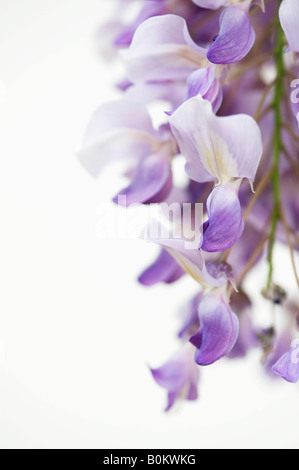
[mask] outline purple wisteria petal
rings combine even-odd
[[[191,351],[187,346],[185,348],[174,355],[172,359],[167,362],[159,368],[150,370],[156,382],[163,388],[167,390],[168,394],[168,404],[165,411],[169,411],[177,399],[182,398],[192,401],[197,399],[198,395],[197,390],[199,379],[199,370],[193,360]]]
[[[200,323],[200,328],[196,334],[190,338],[190,342],[196,347],[195,360],[197,364],[204,366],[212,364],[228,354],[232,349],[237,341],[239,330],[239,322],[237,317],[231,310],[228,304],[224,300],[213,295],[207,295],[200,303],[198,312]]]
[[[189,33],[186,22],[183,18],[175,15],[165,15],[151,18],[141,24],[136,31],[130,47],[123,55],[128,75],[133,82],[144,81],[178,80],[185,79],[192,71],[208,63],[206,56],[206,50],[196,45],[192,39]]]
[[[221,262],[222,263],[210,262],[206,264],[206,269],[209,274],[215,279],[219,279],[223,278],[233,283],[234,283],[235,278],[234,277],[234,272],[232,266],[227,263]]]
[[[290,383],[297,383],[299,380],[299,340],[296,340],[289,351],[280,358],[276,364],[272,368],[273,372],[280,376]]]
[[[185,240],[179,239],[158,239],[149,237],[149,239],[165,248],[179,265],[198,282],[203,285],[207,285],[203,273],[204,262],[203,257],[198,248],[194,247],[194,249],[187,249],[185,244]]]
[[[230,4],[230,0],[192,0],[195,4],[203,8],[214,10],[215,10],[222,7],[223,6],[229,6]],[[249,9],[250,5],[256,5],[260,6],[263,11],[265,11],[265,7],[264,0],[248,0],[245,2],[243,2],[245,4],[244,7]],[[239,0],[240,5],[242,5],[242,2],[244,0]]]
[[[215,70],[213,67],[211,67],[200,69],[191,74],[188,78],[187,83],[188,88],[186,100],[197,96],[198,94],[204,99],[210,101],[212,105],[214,113],[217,113],[222,103],[223,95],[221,84],[219,79],[215,75]]]
[[[232,247],[241,236],[244,229],[244,223],[242,215],[242,211],[237,192],[234,187],[221,185],[215,188],[209,197],[207,203],[208,220],[204,225],[204,229],[202,250],[210,252],[217,252],[224,251]]]
[[[161,282],[169,284],[174,282],[184,275],[185,271],[180,267],[174,259],[167,251],[163,249],[158,257],[154,263],[150,266],[140,275],[138,279],[139,283],[145,286],[149,287],[157,284]]]
[[[159,254],[138,278],[139,284],[148,287],[159,283],[172,284],[186,274],[196,281],[194,298],[181,308],[176,338],[183,348],[162,366],[150,371],[157,384],[166,390],[168,397],[167,412],[180,400],[193,400],[197,398],[199,366],[209,366],[224,357],[229,359],[242,358],[255,347],[259,347],[263,369],[273,378],[294,383],[299,382],[299,339],[292,342],[294,335],[299,332],[299,302],[291,296],[291,277],[298,283],[295,249],[299,251],[299,130],[299,38],[299,0],[117,0],[111,21],[99,31],[98,48],[110,63],[118,53],[124,67],[120,77],[114,76],[112,85],[123,100],[104,105],[95,113],[88,127],[79,157],[91,174],[97,175],[105,164],[116,161],[127,182],[113,200],[124,207],[131,206],[136,224],[133,228],[139,230],[149,216],[151,221],[144,236],[147,241],[159,245]],[[285,244],[292,258],[290,268],[285,271],[275,256],[277,244]],[[262,294],[266,309],[254,312],[250,299]],[[120,226],[112,222],[115,214],[111,213],[106,225],[112,223],[110,233]],[[281,320],[273,322],[273,308],[281,310]],[[271,267],[266,279],[262,279],[265,264]],[[279,180],[280,198],[277,202],[276,184]],[[102,216],[98,232],[101,237],[104,220]],[[256,284],[250,289],[248,278],[252,277]],[[261,274],[254,279],[259,264]],[[141,211],[137,221],[133,213]],[[266,282],[270,287],[262,290]],[[249,296],[244,293],[245,285]]]
[[[255,33],[252,27],[250,19],[247,12],[242,8],[231,6],[223,11],[220,18],[220,30],[209,50],[207,56],[210,62],[217,64],[228,64],[237,62],[243,59],[250,52],[255,40]]]
[[[126,206],[138,203],[156,203],[164,201],[170,192],[172,187],[172,173],[170,163],[168,157],[158,153],[146,157],[140,162],[135,175],[130,185],[119,193],[113,200],[117,204],[119,196],[125,196]]]
[[[104,166],[119,159],[128,159],[135,161],[153,153],[159,146],[159,135],[154,129],[149,115],[144,105],[124,100],[105,103],[93,115],[86,131],[81,149],[78,154],[82,163],[91,174],[97,176]]]
[[[228,182],[232,178],[247,178],[253,182],[263,151],[263,147],[260,129],[254,119],[244,114],[222,117],[215,116],[210,102],[198,96],[182,104],[169,120],[173,133],[187,162],[186,171],[190,178],[199,182],[218,181],[222,183]]]
[[[298,29],[299,7],[299,2],[296,0],[283,0],[280,7],[279,14],[280,22],[283,29],[288,40],[290,49],[295,52],[299,52],[299,40]]]
[[[203,8],[214,10],[226,5],[228,2],[228,0],[192,0],[195,4]]]

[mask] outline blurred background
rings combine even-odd
[[[299,388],[264,375],[258,351],[251,353],[247,360],[233,361],[223,360],[201,373],[200,400],[196,403],[185,403],[173,413],[164,415],[165,393],[152,380],[147,365],[158,366],[177,348],[175,336],[179,323],[176,313],[197,291],[197,285],[185,276],[175,287],[159,286],[148,290],[138,285],[135,278],[157,253],[157,249],[139,240],[102,240],[97,235],[100,204],[109,200],[123,184],[110,169],[96,181],[81,167],[75,155],[91,112],[103,102],[118,97],[112,85],[122,76],[120,63],[104,62],[100,55],[101,39],[98,35],[98,27],[111,16],[115,6],[114,0],[0,0],[0,190],[1,194],[0,297],[0,448],[200,448],[298,448]],[[270,306],[258,296],[266,275],[261,268],[249,280],[250,289],[256,290],[256,311],[267,319]],[[290,266],[287,253],[281,249],[277,254],[282,281],[287,289],[294,289],[289,283]]]

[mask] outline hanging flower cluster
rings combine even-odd
[[[296,279],[295,253],[299,248],[299,136],[298,127],[299,97],[297,79],[299,71],[299,0],[144,0],[139,3],[140,12],[130,24],[115,20],[101,29],[101,38],[111,40],[108,48],[111,58],[118,50],[125,69],[125,78],[117,85],[123,95],[120,100],[104,104],[94,114],[88,126],[79,156],[84,166],[94,175],[98,175],[105,165],[117,160],[125,161],[128,184],[113,200],[127,205],[177,202],[183,210],[184,203],[202,203],[205,217],[196,229],[200,235],[191,242],[185,237],[156,237],[152,240],[161,247],[160,256],[139,276],[139,283],[148,287],[161,283],[174,284],[186,273],[198,282],[198,293],[184,309],[182,326],[178,334],[182,347],[167,363],[152,371],[153,379],[168,392],[168,411],[178,399],[193,400],[197,398],[200,366],[209,366],[224,357],[237,358],[245,356],[251,348],[262,348],[264,369],[291,382],[299,381],[298,307],[274,281],[275,269],[275,245],[277,241],[288,245]],[[257,263],[266,262],[269,272],[263,291],[264,298],[281,307],[285,320],[281,329],[272,324],[265,330],[255,326],[252,317],[252,303],[243,285],[247,275]],[[174,162],[182,156],[185,160],[186,187],[177,189],[173,175]],[[153,126],[150,111],[152,104],[160,109],[160,127]],[[123,13],[132,6],[130,0],[118,0],[118,9]]]

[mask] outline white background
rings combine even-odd
[[[138,286],[135,279],[156,253],[156,249],[140,241],[118,240],[101,240],[96,236],[97,208],[117,191],[120,183],[109,172],[94,181],[77,162],[75,152],[90,114],[100,103],[115,96],[111,86],[120,76],[117,67],[101,62],[96,40],[97,29],[112,10],[113,0],[0,0],[0,74],[1,80],[0,127],[0,186],[1,198],[0,295],[0,447],[175,448],[253,448],[298,447],[299,389],[282,381],[273,381],[263,375],[258,354],[254,353],[245,361],[230,362],[225,360],[203,371],[200,389],[200,402],[186,405],[166,416],[162,411],[165,401],[164,392],[152,381],[147,365],[158,366],[176,349],[175,332],[179,324],[175,311],[196,292],[196,284],[186,278],[173,287],[158,286],[150,291]],[[291,275],[286,253],[282,252],[278,262],[285,287],[289,287],[288,279]],[[268,304],[258,301],[257,308],[261,315],[267,314]],[[257,293],[262,286],[255,276],[250,285]]]

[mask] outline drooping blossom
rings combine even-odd
[[[237,341],[239,330],[239,322],[236,314],[232,312],[225,298],[221,294],[215,293],[212,295],[206,295],[200,303],[198,311],[200,326],[199,330],[188,340],[196,347],[195,358],[195,362],[202,366],[210,365],[230,353]]]
[[[295,383],[299,381],[299,340],[294,340],[291,347],[289,351],[280,358],[272,368],[273,372],[285,379],[287,382]]]
[[[164,365],[151,371],[156,382],[167,391],[168,398],[167,411],[180,399],[196,400],[200,366],[208,366],[223,358],[241,359],[253,348],[260,348],[262,365],[267,374],[293,382],[299,381],[299,349],[298,345],[299,313],[298,302],[291,303],[287,289],[291,272],[282,273],[276,258],[276,242],[284,245],[290,258],[294,276],[299,287],[296,253],[299,249],[299,163],[299,0],[270,1],[256,0],[142,0],[135,5],[135,16],[125,17],[133,0],[118,0],[117,9],[122,8],[124,15],[117,15],[101,30],[106,58],[111,61],[118,51],[123,68],[122,76],[115,78],[115,84],[123,99],[103,105],[94,113],[87,129],[79,155],[80,160],[90,173],[97,177],[108,163],[119,162],[129,183],[112,200],[124,205],[165,203],[163,215],[169,225],[153,219],[145,231],[145,240],[159,246],[159,254],[138,277],[138,282],[147,288],[160,284],[168,284],[169,291],[189,276],[196,290],[192,299],[180,308],[180,326],[178,330],[179,351]],[[257,279],[255,290],[247,282],[248,274],[263,265],[267,266],[267,276],[262,282]],[[265,312],[274,319],[273,310],[280,315],[281,322],[270,321],[268,326],[259,321]],[[257,311],[254,298],[261,293],[264,300],[263,314]],[[185,161],[185,169],[176,167],[179,161]]]
[[[185,347],[174,355],[170,360],[160,367],[155,369],[151,369],[151,372],[155,381],[168,392],[168,402],[165,411],[169,411],[173,406],[177,400],[182,399],[193,401],[197,399],[198,393],[199,371],[193,360],[192,350],[188,347]]]
[[[213,63],[218,64],[228,64],[240,61],[250,52],[255,40],[255,33],[252,27],[247,11],[242,8],[231,6],[223,11],[220,17],[220,30],[209,50],[206,57]]]

